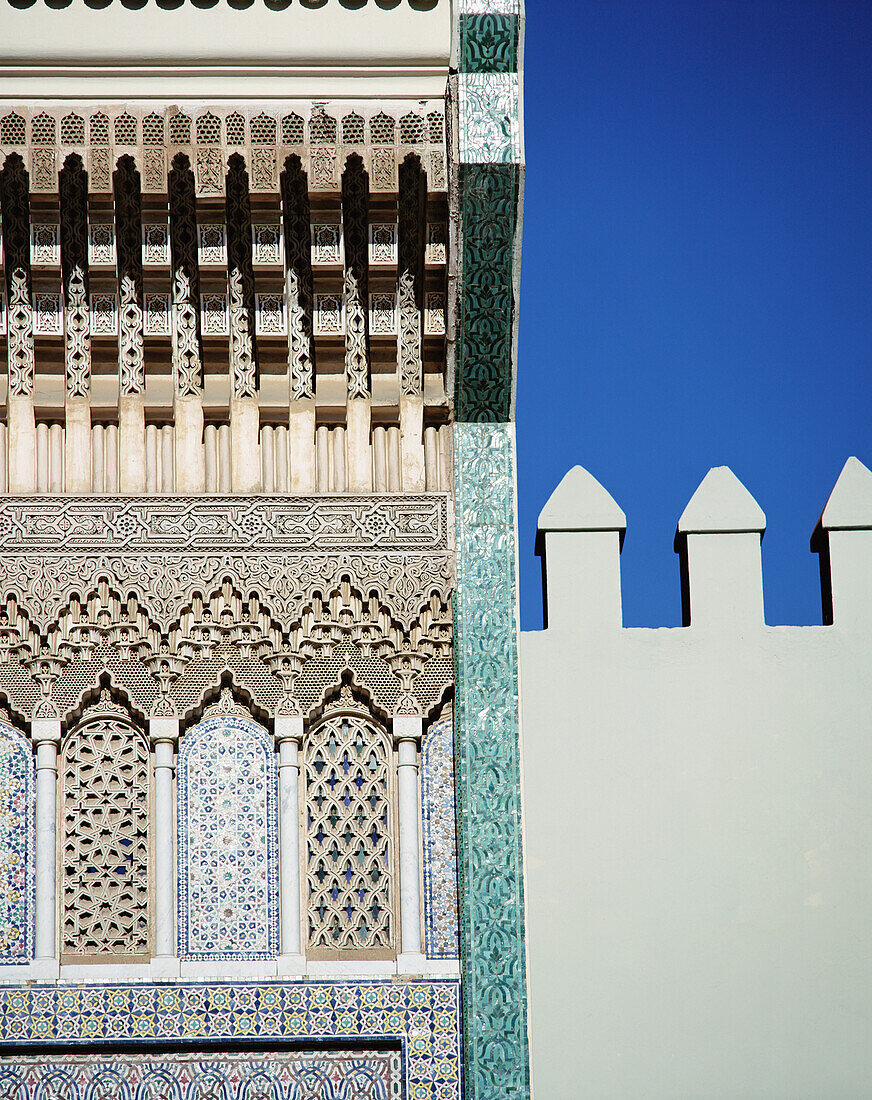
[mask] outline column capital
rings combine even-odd
[[[61,737],[61,724],[59,719],[33,719],[30,724],[31,732],[31,737],[34,743],[38,745],[45,742],[52,742],[59,745]]]
[[[180,722],[178,717],[150,717],[149,722],[149,736],[150,742],[154,746],[161,742],[169,742],[175,747],[178,743]]]
[[[393,719],[393,735],[395,744],[409,739],[419,744],[422,737],[423,729],[423,718],[416,715],[395,715]]]
[[[298,741],[302,740],[303,734],[303,717],[300,715],[275,715],[275,740],[279,745],[284,741],[289,740]]]

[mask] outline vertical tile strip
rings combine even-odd
[[[457,585],[455,601],[456,751],[461,912],[460,917],[465,1058],[465,1094],[469,1100],[525,1100],[529,1095],[518,703],[514,437],[513,433],[514,353],[523,165],[520,120],[523,7],[521,0],[459,0],[454,31],[458,74],[451,84],[458,158],[454,190],[459,226],[459,273],[455,318],[455,481],[457,528]]]
[[[461,929],[467,1096],[480,1100],[518,1100],[529,1095],[518,706],[513,429],[510,424],[456,424],[455,431],[457,538],[456,653],[457,709],[457,770],[461,879]]]

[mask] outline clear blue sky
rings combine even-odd
[[[680,625],[680,586],[673,537],[678,517],[709,466],[729,464],[768,515],[763,550],[766,617],[769,624],[821,622],[817,558],[809,553],[810,532],[848,454],[872,466],[872,2],[783,0],[527,0],[525,79],[526,180],[517,409],[522,627],[541,628],[540,565],[533,552],[536,516],[567,468],[580,463],[602,482],[628,515],[622,565],[625,626]]]

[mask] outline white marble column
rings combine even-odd
[[[275,721],[275,731],[279,757],[280,872],[280,957],[279,970],[282,974],[303,972],[303,964],[301,940],[300,861],[299,839],[300,833],[299,804],[299,751],[303,733],[303,720],[301,716],[279,715]]]
[[[155,908],[155,961],[173,959],[176,954],[175,919],[175,878],[174,837],[175,811],[173,793],[173,781],[175,766],[175,754],[179,733],[179,720],[172,717],[150,718],[149,728],[150,738],[154,747],[154,798]]]
[[[36,961],[57,960],[57,898],[56,894],[58,749],[60,742],[60,721],[55,719],[34,719],[31,726],[32,739],[36,747],[36,847],[35,870],[36,904],[35,953]]]
[[[422,732],[422,718],[410,716],[396,716],[394,720],[394,735],[398,748],[398,784],[401,952],[398,958],[398,972],[403,973],[421,972],[424,962],[421,950],[420,847],[420,818],[418,794],[418,747]]]

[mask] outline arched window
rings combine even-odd
[[[306,737],[304,757],[306,823],[306,865],[307,929],[309,952],[313,957],[351,951],[385,958],[395,949],[394,898],[395,861],[393,835],[392,749],[386,732],[362,707],[346,686]]]
[[[178,792],[179,956],[192,959],[254,959],[275,957],[278,947],[277,771],[274,747],[266,730],[251,719],[250,714],[234,702],[229,688],[225,688],[218,704],[205,712],[204,719],[184,736],[180,747],[177,772]]]
[[[20,963],[28,961],[33,955],[34,825],[34,762],[31,747],[25,737],[0,718],[0,963]]]
[[[133,962],[149,960],[151,952],[150,877],[150,756],[147,738],[126,709],[114,702],[105,688],[98,704],[85,710],[79,724],[67,734],[62,746],[60,848],[62,912],[61,935],[61,962],[89,960]]]

